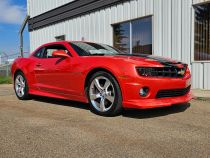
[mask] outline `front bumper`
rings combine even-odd
[[[190,91],[190,93],[184,96],[178,97],[165,98],[159,99],[152,99],[130,100],[126,102],[123,102],[123,106],[127,108],[134,108],[145,109],[154,108],[170,106],[176,104],[186,103],[190,101],[193,97]]]
[[[159,98],[156,97],[158,91],[162,90],[166,90],[183,89],[189,87],[191,84],[191,80],[190,76],[183,78],[174,79],[168,78],[138,78],[130,80],[124,81],[123,88],[123,107],[128,108],[138,108],[142,109],[153,108],[161,107],[170,106],[174,104],[178,104],[188,102],[193,98],[191,91],[190,91],[186,94],[182,96],[177,97]],[[149,94],[145,97],[141,97],[139,94],[139,90],[143,87],[148,87],[150,90]]]

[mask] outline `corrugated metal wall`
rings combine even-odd
[[[113,33],[111,24],[142,17],[150,15],[153,15],[153,54],[173,58],[188,63],[192,72],[193,88],[210,89],[210,63],[206,62],[206,63],[193,62],[194,44],[194,13],[192,5],[202,1],[200,0],[131,0],[131,1],[116,5],[87,15],[73,19],[38,30],[31,32],[30,35],[31,51],[32,51],[43,43],[54,41],[56,36],[65,34],[68,41],[69,40],[80,40],[84,37],[85,40],[113,45]],[[30,12],[32,16],[37,15],[50,8],[49,6],[43,9],[46,4],[46,0],[44,5],[43,0],[28,0],[33,3],[33,8],[30,8]],[[59,5],[71,0],[63,0],[60,2],[55,4],[51,4],[51,8]],[[37,7],[40,2],[44,6],[39,10],[33,9],[35,5]],[[54,0],[50,3],[59,2]]]
[[[55,41],[55,37],[64,34],[66,35],[67,40],[80,40],[84,37],[85,40],[98,42],[105,43],[112,45],[113,41],[112,40],[112,28],[111,24],[127,20],[154,14],[153,13],[153,0],[132,0],[134,1],[124,3],[105,9],[80,17],[70,20],[41,29],[34,31],[30,33],[31,41],[31,52],[40,45],[47,42]]]
[[[75,0],[27,0],[27,1],[28,6],[27,4],[28,14],[31,16],[29,17],[33,17],[48,11],[60,6],[61,6],[67,3],[74,1]]]

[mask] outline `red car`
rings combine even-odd
[[[139,108],[143,109],[170,106],[174,104],[189,102],[192,98],[190,91],[191,87],[191,75],[187,65],[170,59],[150,55],[132,54],[126,54],[114,48],[104,44],[99,44],[87,42],[72,41],[72,42],[63,41],[45,44],[32,53],[29,58],[19,58],[15,60],[12,66],[12,72],[14,80],[14,87],[17,97],[22,100],[27,99],[32,95],[36,95],[49,97],[58,98],[90,103],[92,110],[96,113],[102,115],[111,116],[119,114],[122,108]]]

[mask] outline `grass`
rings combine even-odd
[[[0,76],[0,84],[12,84],[12,77],[8,76],[10,77],[4,77]]]

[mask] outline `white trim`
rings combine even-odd
[[[124,20],[119,22],[113,23],[111,24],[112,26],[118,24],[126,23],[127,22],[131,22],[137,20],[143,19],[149,17],[153,17],[153,14],[148,14],[150,15],[140,16],[142,17],[133,18],[128,20]]]
[[[194,53],[195,45],[194,47],[195,39],[194,41],[195,32],[195,28],[194,30],[195,24],[195,11],[192,5],[191,12],[191,49],[190,54],[191,52],[190,56],[191,54],[191,63],[194,62]]]
[[[203,61],[193,61],[190,63],[210,63],[210,59],[209,61],[205,60]]]
[[[132,30],[133,32],[132,27],[132,21],[129,22],[130,30],[129,29],[130,33],[130,50],[129,54],[132,54],[132,43],[133,45],[132,36],[132,32],[133,34]]]
[[[152,55],[154,55],[154,15],[151,15],[152,21],[151,19],[152,23]]]

